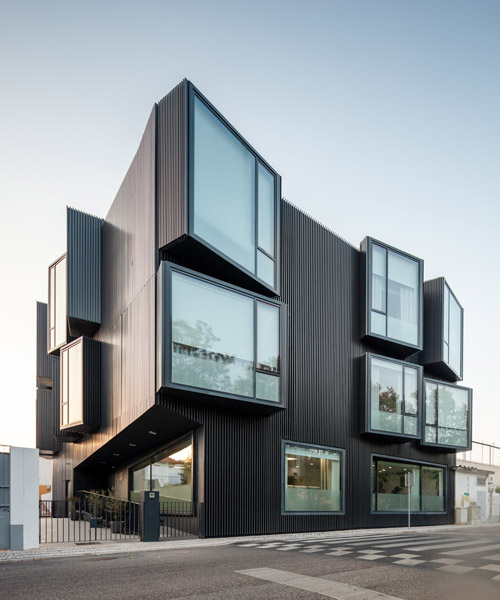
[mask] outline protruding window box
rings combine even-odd
[[[49,266],[48,317],[48,330],[47,347],[50,354],[59,355],[60,349],[71,340],[84,335],[91,336],[98,330],[101,319],[101,232],[103,220],[68,207],[67,212],[67,252]]]
[[[264,414],[275,412],[284,406],[285,393],[284,389],[285,307],[280,303],[221,282],[170,263],[162,262],[158,274],[158,358],[157,388],[159,392],[175,391],[180,395],[194,399],[205,399],[217,404],[247,409]]]
[[[423,261],[417,258],[367,236],[361,245],[361,276],[364,307],[362,311],[362,335],[367,341],[400,358],[404,358],[422,349],[423,337],[422,333],[423,313]]]
[[[368,354],[364,357],[365,389],[365,413],[364,432],[371,434],[412,439],[420,439],[420,424],[422,400],[422,367],[410,363],[373,354]]]
[[[281,193],[281,178],[272,168],[190,82],[184,81],[158,104],[158,246],[169,255],[191,256],[202,269],[211,275],[218,276],[223,273],[226,280],[261,293],[279,293],[279,205]]]
[[[425,398],[423,414],[424,429],[421,444],[424,445],[456,450],[470,450],[472,446],[472,389],[425,378],[424,382],[425,386]]]
[[[101,374],[101,347],[99,342],[90,338],[82,337],[61,349],[60,380],[60,428],[64,431],[87,433],[96,429],[100,426]]]
[[[425,366],[436,375],[453,381],[462,380],[463,376],[463,309],[444,278],[439,278],[424,282],[424,347],[419,356],[419,363]]]

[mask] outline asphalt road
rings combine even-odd
[[[72,598],[80,600],[173,599],[227,600],[300,599],[320,599],[325,597],[354,600],[372,600],[374,592],[408,600],[500,600],[500,574],[500,526],[421,534],[417,533],[393,535],[317,539],[301,538],[273,543],[259,542],[250,546],[242,542],[229,546],[155,551],[93,557],[86,556],[0,564],[0,599],[66,600]],[[350,586],[357,586],[363,590],[355,590]]]

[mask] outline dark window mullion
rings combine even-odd
[[[259,230],[258,232],[259,223],[258,219],[259,213],[259,205],[258,182],[258,177],[259,165],[258,161],[256,157],[254,157],[254,162],[255,166],[254,171],[254,196],[255,210],[254,219],[255,228],[254,233],[255,255],[254,260],[255,270],[255,274],[258,278],[258,259],[259,237]]]
[[[389,251],[386,247],[385,250],[386,265],[385,282],[385,317],[386,315],[385,324],[385,334],[387,338],[388,336],[388,279],[389,281],[388,274],[388,261]]]

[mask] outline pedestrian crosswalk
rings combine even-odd
[[[391,534],[370,535],[338,535],[334,537],[300,537],[279,541],[239,543],[239,547],[284,552],[297,552],[305,554],[337,558],[354,559],[376,563],[387,563],[409,567],[419,567],[430,568],[458,575],[479,575],[500,582],[500,553],[496,554],[492,552],[500,549],[500,543],[493,543],[492,537],[463,535],[453,533],[445,534],[410,534]]]

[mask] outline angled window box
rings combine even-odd
[[[157,286],[159,296],[158,305],[158,391],[175,390],[195,399],[203,397],[218,404],[250,409],[255,412],[270,413],[284,406],[284,355],[285,323],[284,306],[280,303],[221,282],[167,262],[161,262]]]
[[[462,380],[463,376],[463,309],[444,278],[439,278],[424,282],[424,347],[419,356],[419,363],[427,367],[437,375],[453,381]]]
[[[82,335],[93,335],[98,329],[101,319],[101,232],[103,220],[73,209],[67,208],[67,252],[49,266],[49,273],[47,345],[49,354],[59,355],[62,346]]]
[[[422,349],[423,295],[423,261],[371,238],[367,237],[361,244],[362,268],[361,278],[364,292],[364,306],[362,322],[362,335],[369,342],[401,358],[404,358]]]
[[[82,433],[90,432],[100,427],[101,377],[101,347],[99,342],[90,338],[82,337],[61,349],[60,380],[60,430]]]
[[[420,439],[420,423],[422,399],[422,367],[410,363],[368,353],[364,358],[365,370],[365,423],[364,432],[372,434],[413,439]]]
[[[277,293],[279,266],[279,209],[281,178],[271,167],[190,82],[184,81],[158,104],[158,232],[159,248],[165,250],[166,256],[180,252],[183,256],[190,255],[210,274],[262,293]]]
[[[425,388],[425,398],[423,414],[424,429],[421,444],[449,449],[464,450],[470,450],[472,441],[472,389],[425,378],[424,382]]]

